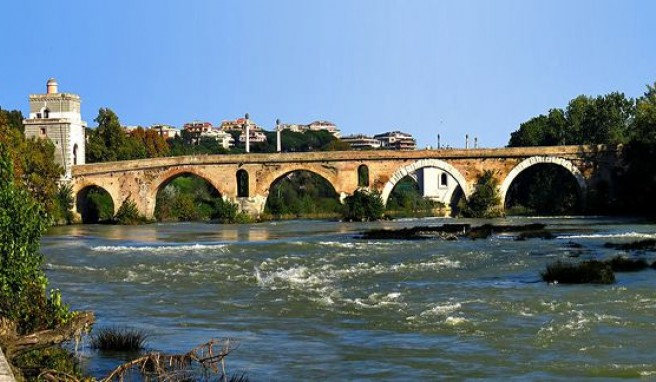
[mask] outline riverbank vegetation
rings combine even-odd
[[[48,289],[48,281],[43,270],[43,257],[40,252],[40,238],[52,221],[43,207],[27,190],[15,184],[14,167],[8,150],[0,142],[0,345],[4,350],[8,361],[20,371],[22,367],[29,371],[36,365],[47,365],[53,362],[53,350],[46,350],[78,335],[93,322],[93,313],[73,312],[63,303],[60,291]]]
[[[72,222],[70,188],[60,184],[59,180],[64,170],[54,162],[54,145],[47,140],[35,139],[26,139],[24,135],[24,128],[22,124],[23,116],[21,112],[16,110],[8,111],[0,108],[0,142],[3,146],[3,152],[7,154],[12,164],[13,177],[14,185],[27,191],[42,208],[45,213],[57,224],[64,224]]]
[[[498,181],[491,170],[485,170],[479,177],[474,190],[468,201],[464,201],[460,208],[460,213],[463,217],[474,218],[491,218],[503,216],[503,212],[499,209],[500,199],[498,188]]]
[[[423,197],[418,183],[411,176],[406,176],[397,183],[390,194],[385,209],[385,215],[391,218],[403,218],[445,216],[448,212],[445,204]]]
[[[146,342],[150,335],[148,332],[142,329],[137,329],[125,327],[111,327],[96,329],[91,335],[90,344],[91,348],[103,351],[126,352],[137,352],[145,349]]]
[[[285,218],[314,217],[318,216],[330,218],[338,218],[343,208],[338,195],[330,183],[319,175],[306,171],[295,171],[284,176],[273,183],[270,189],[264,211],[266,215],[276,219]]]

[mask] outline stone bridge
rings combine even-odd
[[[419,184],[424,196],[449,204],[456,193],[469,197],[479,176],[486,170],[492,170],[499,181],[502,204],[514,179],[528,167],[544,164],[558,165],[567,170],[577,182],[583,200],[603,182],[610,184],[613,171],[618,162],[618,148],[609,146],[556,146],[540,147],[450,150],[382,151],[358,151],[186,156],[80,165],[72,168],[72,186],[76,204],[87,187],[99,187],[107,191],[113,200],[115,211],[127,199],[132,199],[143,214],[151,219],[154,215],[157,192],[178,175],[192,174],[205,179],[226,199],[239,204],[241,210],[256,216],[263,211],[271,187],[278,180],[295,171],[308,171],[319,175],[329,182],[342,198],[362,187],[380,191],[386,203],[394,186],[405,176],[412,176]]]

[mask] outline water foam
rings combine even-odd
[[[185,252],[192,251],[215,250],[223,250],[228,245],[224,244],[203,244],[195,243],[197,244],[173,245],[145,246],[135,245],[137,246],[97,246],[91,247],[91,251],[120,253],[127,252],[153,252],[157,253],[162,252]]]
[[[600,238],[605,239],[614,238],[647,239],[652,238],[656,238],[656,234],[643,233],[637,232],[627,232],[623,233],[619,233],[613,234],[609,233],[605,234],[592,234],[570,235],[556,236],[557,239],[569,240],[574,239],[595,239]]]

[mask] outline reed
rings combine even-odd
[[[148,332],[142,329],[138,329],[123,327],[110,327],[100,329],[92,335],[90,344],[92,348],[104,351],[119,351],[132,352],[143,350],[149,336]]]

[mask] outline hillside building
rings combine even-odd
[[[381,147],[389,149],[398,150],[416,150],[416,141],[411,134],[406,133],[398,131],[393,131],[375,135],[373,138],[381,142]]]
[[[342,141],[348,143],[352,149],[358,150],[371,149],[377,149],[381,147],[381,142],[378,140],[372,137],[361,134],[353,135],[346,136],[341,138]]]

